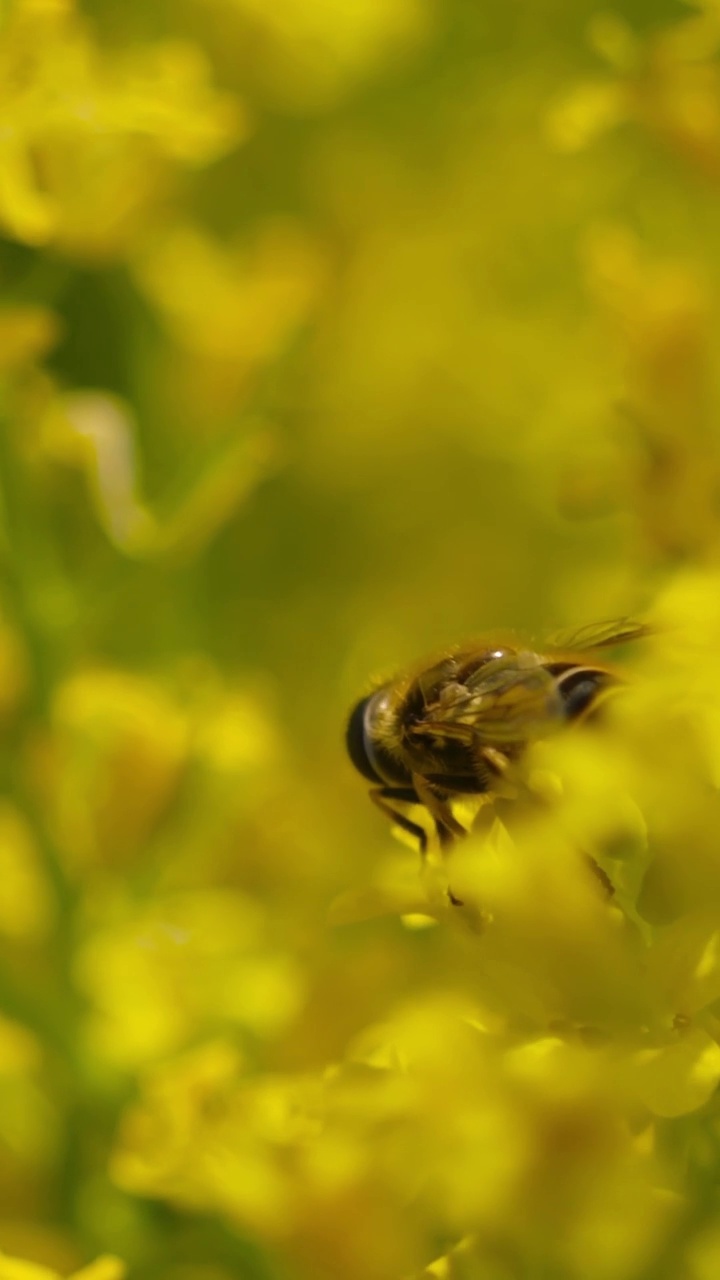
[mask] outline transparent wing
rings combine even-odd
[[[563,717],[563,707],[555,680],[533,654],[521,652],[492,660],[485,664],[464,684],[457,684],[445,689],[442,698],[428,707],[422,722],[414,727],[413,732],[419,735],[496,745],[522,744],[533,738],[548,733]]]
[[[623,644],[651,634],[652,630],[648,625],[630,617],[625,617],[587,625],[578,629],[562,631],[553,635],[548,642],[555,649],[580,651],[591,650]]]

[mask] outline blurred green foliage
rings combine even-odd
[[[527,1280],[707,1280],[720,1257],[718,853],[720,448],[716,351],[720,281],[720,7],[716,1],[625,0],[608,12],[591,0],[308,0],[6,0],[0,7],[0,538],[0,732],[0,1280],[285,1280]],[[378,820],[343,754],[344,716],[371,678],[448,643],[500,625],[530,634],[641,611],[667,628],[637,664],[637,689],[605,733],[537,747],[533,777],[554,803],[535,820],[476,838],[453,864],[468,910],[457,912]],[[617,888],[606,902],[577,857],[590,848]]]

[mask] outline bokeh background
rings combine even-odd
[[[0,1239],[2,1280],[240,1280],[406,1280],[419,1275],[497,1280],[707,1280],[720,1263],[718,1084],[718,870],[720,433],[717,426],[720,259],[720,7],[715,0],[622,0],[611,11],[581,0],[8,0],[0,8],[1,730],[0,873]],[[511,836],[496,830],[463,871],[468,912],[454,912],[369,804],[343,753],[344,718],[370,680],[434,648],[497,626],[530,634],[628,613],[663,616],[685,640],[659,644],[626,722],[540,760],[540,785],[561,806]],[[577,831],[618,887],[609,904],[577,858]]]

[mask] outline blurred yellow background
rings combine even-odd
[[[720,1241],[715,1195],[720,1149],[712,1098],[720,1076],[717,825],[720,460],[717,358],[720,274],[720,7],[715,0],[622,0],[611,11],[581,0],[8,0],[0,6],[0,506],[3,570],[0,623],[0,1251],[0,1280],[406,1280],[419,1275],[485,1280],[703,1280],[716,1274]],[[474,919],[452,920],[424,895],[416,857],[393,840],[344,756],[344,719],[373,676],[487,628],[515,626],[530,636],[615,615],[649,612],[695,638],[647,660],[645,692],[606,740],[554,748],[539,766],[565,781],[566,807],[481,856],[482,873],[459,864],[491,930],[485,951]],[[616,904],[601,902],[576,861],[577,834],[619,878]],[[350,893],[357,905],[330,924],[330,904]]]

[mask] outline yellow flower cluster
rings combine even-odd
[[[7,233],[30,245],[56,244],[60,249],[92,257],[117,252],[149,216],[149,205],[161,194],[173,165],[208,163],[234,142],[241,119],[233,102],[212,90],[205,61],[197,48],[174,40],[111,57],[101,52],[76,12],[73,0],[16,0],[5,17],[0,52],[0,117],[2,122],[0,217]]]
[[[713,1280],[720,1263],[720,471],[716,186],[720,152],[720,8],[709,0],[671,26],[580,8],[608,74],[588,82],[576,5],[544,0],[521,32],[504,1],[179,0],[177,4],[9,0],[0,18],[0,1280]],[[342,723],[370,674],[498,624],[530,633],[640,612],[650,631],[617,657],[622,687],[597,721],[528,745],[513,791],[457,810],[474,831],[443,856],[394,840],[343,756]]]
[[[718,179],[720,156],[720,87],[716,57],[720,39],[720,12],[714,0],[694,0],[691,7],[702,11],[668,27],[662,27],[644,41],[639,39],[628,22],[618,13],[597,13],[589,27],[590,40],[599,56],[611,67],[611,76],[584,82],[560,104],[550,119],[554,140],[571,150],[585,145],[605,129],[626,122],[638,123],[663,143],[712,178]]]
[[[355,899],[356,917],[404,908],[408,934],[428,950],[413,970],[425,982],[383,1007],[380,1021],[354,1028],[341,1059],[313,1071],[256,1073],[231,1040],[217,1039],[142,1073],[139,1100],[125,1114],[111,1168],[115,1180],[128,1191],[220,1213],[242,1230],[309,1260],[311,1273],[331,1276],[482,1275],[501,1258],[508,1274],[521,1276],[538,1256],[560,1274],[601,1279],[658,1274],[666,1250],[675,1248],[696,1208],[683,1185],[685,1160],[710,1177],[719,1138],[714,1097],[720,1078],[720,1026],[714,1006],[720,997],[720,864],[716,856],[719,687],[706,670],[701,681],[692,640],[693,611],[720,644],[719,617],[708,619],[706,600],[719,591],[714,577],[678,583],[659,609],[658,624],[666,629],[638,673],[638,685],[604,730],[565,737],[533,749],[529,777],[538,809],[519,813],[514,801],[483,837],[468,842],[427,882],[424,902],[417,882],[410,891],[409,859],[395,883],[385,867],[370,907],[365,892]],[[454,1242],[444,1261],[423,1272],[439,1239]],[[591,853],[614,887],[612,897],[581,852]],[[671,1126],[687,1116],[681,1157]],[[460,906],[448,902],[447,879]]]

